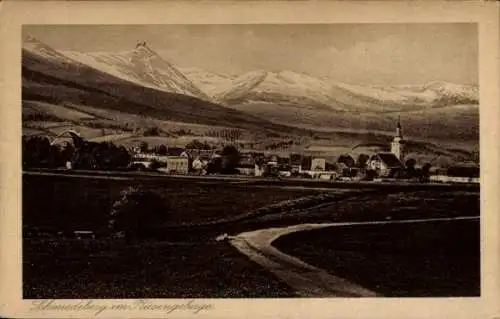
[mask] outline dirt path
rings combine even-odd
[[[478,220],[479,216],[468,216],[465,217],[421,219],[376,221],[312,224],[303,224],[279,228],[271,228],[241,233],[227,238],[232,245],[242,253],[271,272],[279,279],[283,281],[296,290],[297,294],[302,297],[376,297],[381,295],[356,284],[328,273],[324,270],[310,265],[292,256],[285,254],[272,246],[272,242],[281,236],[295,232],[330,227],[369,225],[400,224],[460,220]],[[224,235],[217,240],[227,239]]]

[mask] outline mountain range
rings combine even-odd
[[[119,70],[126,69],[131,79],[127,80],[112,74],[69,57],[30,37],[26,39],[22,54],[22,101],[40,101],[58,106],[73,107],[90,107],[170,121],[209,125],[215,125],[254,130],[282,131],[289,129],[281,125],[272,123],[261,118],[235,110],[227,108],[195,96],[202,93],[183,74],[159,57],[148,55],[148,48],[138,47],[131,55],[130,65]],[[155,72],[142,72],[140,66],[151,66]],[[152,87],[161,86],[162,90]]]
[[[414,85],[380,86],[355,85],[289,70],[277,71],[258,70],[239,75],[220,74],[198,68],[179,68],[157,53],[144,42],[138,44],[129,51],[117,52],[91,52],[59,51],[31,37],[26,37],[23,46],[23,99],[41,99],[91,105],[171,120],[236,127],[266,127],[273,130],[282,130],[289,126],[323,130],[350,129],[393,130],[395,117],[400,116],[405,123],[407,133],[424,137],[443,137],[476,140],[479,134],[478,109],[479,101],[477,85],[437,82]]]
[[[62,51],[60,54],[120,78],[146,86],[170,92],[184,94],[230,106],[243,103],[268,103],[298,105],[334,111],[351,112],[378,112],[421,109],[461,104],[478,104],[478,85],[471,85],[437,82],[418,85],[383,86],[363,86],[344,83],[289,70],[274,72],[263,70],[256,70],[237,76],[216,73],[198,68],[177,68],[163,58],[144,43],[139,43],[134,50],[121,52],[90,52]]]

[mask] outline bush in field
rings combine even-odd
[[[122,192],[122,196],[113,204],[110,216],[109,224],[111,231],[118,233],[123,233],[128,240],[141,239],[145,239],[153,237],[158,227],[168,220],[170,209],[164,196],[156,191],[139,187],[131,187]]]

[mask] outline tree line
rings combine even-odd
[[[63,144],[51,145],[50,141],[47,137],[35,136],[23,136],[22,141],[22,160],[23,168],[51,168],[66,167],[67,163],[71,163],[71,167],[77,169],[103,169],[110,170],[127,168],[130,162],[131,156],[129,150],[122,146],[119,147],[111,142],[95,142],[83,141],[74,145],[68,142]]]
[[[221,138],[225,140],[233,141],[241,139],[243,133],[241,130],[235,129],[226,129],[222,130],[213,130],[206,133],[206,136],[212,137]]]

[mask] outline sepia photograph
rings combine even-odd
[[[479,98],[479,36],[477,23],[319,23],[289,24],[256,24],[22,25],[22,296],[26,299],[221,298],[481,297]]]

